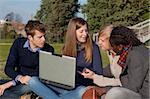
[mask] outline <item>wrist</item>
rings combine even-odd
[[[24,77],[22,75],[18,75],[15,79],[16,82],[21,80],[21,77]]]
[[[13,82],[11,81],[8,82],[2,85],[6,88],[10,88],[9,87],[13,86]]]

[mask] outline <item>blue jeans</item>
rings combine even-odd
[[[73,90],[68,90],[70,91],[60,88],[49,85],[46,85],[41,82],[38,77],[32,77],[28,84],[31,90],[37,94],[38,95],[45,99],[82,99],[82,96],[85,91],[86,91],[86,87],[84,86],[80,86],[76,88]]]
[[[31,91],[27,85],[24,85],[20,84],[18,85],[17,85],[5,90],[4,94],[1,96],[0,95],[0,99],[20,99],[20,96],[24,94],[24,93],[31,92]],[[0,80],[0,84],[2,84],[8,82],[8,79],[7,81],[3,80]]]

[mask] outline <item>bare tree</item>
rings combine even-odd
[[[15,21],[21,23],[22,22],[22,18],[19,14],[12,12],[8,13],[5,17],[5,20],[11,22],[11,21]]]

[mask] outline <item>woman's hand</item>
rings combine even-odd
[[[93,77],[95,73],[92,71],[86,68],[85,68],[82,73],[79,73],[84,76],[84,78],[94,79],[93,78]]]

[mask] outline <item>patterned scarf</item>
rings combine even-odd
[[[117,63],[119,65],[123,68],[125,68],[126,59],[129,51],[132,46],[130,44],[126,46],[125,47],[123,50]]]
[[[80,51],[84,49],[85,48],[84,45],[85,44],[77,43],[77,51]]]

